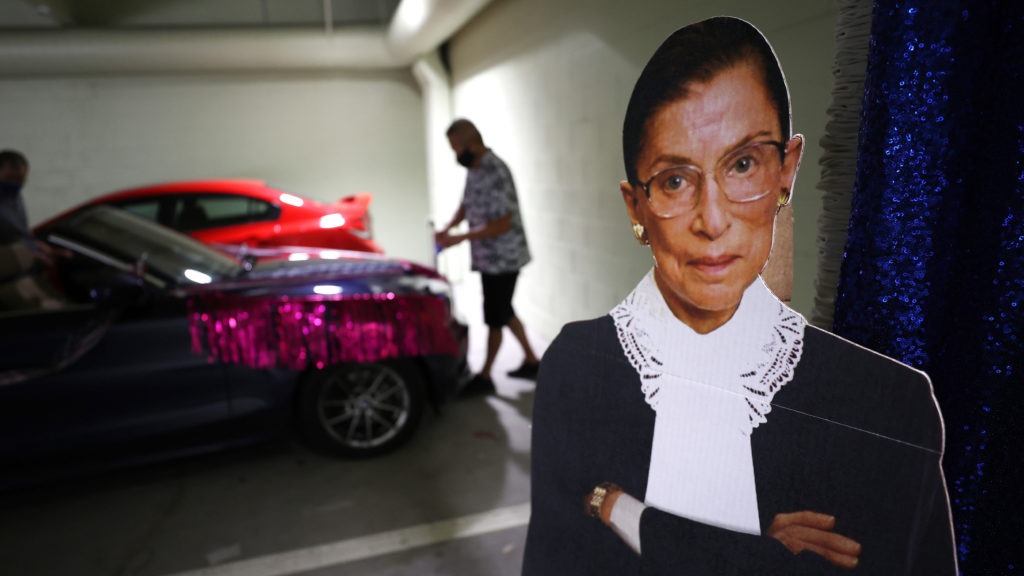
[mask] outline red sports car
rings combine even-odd
[[[300,246],[379,253],[384,252],[371,238],[368,208],[373,195],[366,193],[348,196],[328,205],[271,187],[257,180],[223,179],[200,181],[173,182],[118,191],[95,198],[71,211],[77,211],[87,206],[111,205],[187,234],[205,243],[213,245],[246,245],[251,248],[293,246]],[[44,227],[52,221],[66,217],[67,212],[39,226]]]

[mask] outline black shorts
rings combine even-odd
[[[483,300],[484,321],[487,326],[493,328],[500,328],[505,326],[514,314],[512,300],[518,276],[518,272],[499,274],[494,275],[481,273]]]

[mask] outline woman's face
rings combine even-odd
[[[777,202],[791,191],[802,149],[802,139],[798,137],[788,142],[784,166],[773,192],[758,200],[746,203],[734,203],[726,197],[714,175],[721,159],[749,143],[781,140],[778,116],[760,79],[760,73],[749,64],[739,64],[723,71],[706,83],[691,84],[688,97],[668,104],[648,120],[646,139],[637,164],[637,175],[640,181],[646,181],[659,170],[685,164],[700,167],[705,175],[695,206],[677,216],[665,219],[653,213],[641,186],[623,182],[620,186],[631,220],[644,226],[656,262],[655,279],[670,308],[676,316],[700,333],[710,332],[727,321],[737,308],[744,292],[764,267],[771,250]]]

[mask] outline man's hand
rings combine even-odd
[[[456,234],[453,235],[446,231],[444,231],[435,233],[435,244],[441,249],[445,249],[459,243],[465,239],[465,236]]]
[[[834,532],[835,518],[829,515],[808,511],[777,514],[768,530],[768,535],[778,540],[794,554],[809,550],[820,555],[836,566],[851,569],[857,566],[862,547],[858,542]]]
[[[44,268],[48,269],[53,267],[55,263],[55,258],[57,255],[53,247],[46,243],[40,240],[36,240],[35,244],[36,248],[35,254],[35,258]]]

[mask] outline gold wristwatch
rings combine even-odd
[[[586,512],[589,516],[600,519],[602,506],[608,494],[614,490],[621,490],[616,484],[609,482],[605,482],[595,486],[586,501]]]

